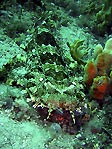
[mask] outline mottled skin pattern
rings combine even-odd
[[[49,122],[58,123],[61,127],[63,131],[68,133],[72,135],[76,134],[77,132],[83,124],[85,124],[89,119],[90,118],[89,115],[82,111],[78,112],[80,111],[74,110],[74,112],[71,111],[66,109],[57,109],[53,110],[50,112],[49,113],[49,108],[47,107],[43,107],[39,105],[35,107],[36,110],[40,116],[41,119],[43,120],[47,120]]]

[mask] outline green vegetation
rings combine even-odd
[[[79,9],[80,11],[77,12],[81,14],[80,15],[77,20],[80,26],[88,27],[91,32],[95,35],[104,37],[107,33],[109,35],[111,33],[112,29],[111,30],[112,22],[111,24],[112,20],[111,16],[112,14],[112,6],[111,8],[112,3],[111,0],[105,0],[97,1],[99,0],[94,1],[90,0],[83,2],[83,0],[81,0],[79,4],[78,3]]]
[[[90,0],[83,2],[80,0],[79,2],[71,0],[64,1],[40,0],[40,4],[38,5],[33,1],[24,2],[14,1],[1,2],[0,13],[1,18],[0,21],[0,130],[1,134],[0,141],[0,149],[15,148],[42,149],[47,148],[51,149],[60,148],[67,149],[92,148],[96,149],[101,148],[112,147],[111,137],[112,139],[111,130],[112,132],[111,123],[111,116],[112,112],[110,107],[111,103],[111,96],[106,96],[105,103],[100,104],[88,97],[88,93],[83,80],[85,65],[88,59],[93,59],[92,54],[96,44],[101,42],[97,41],[93,35],[89,33],[89,29],[83,27],[87,24],[96,30],[93,34],[102,35],[108,32],[106,26],[110,26],[110,19],[111,10],[110,5],[108,6],[109,1],[103,4],[99,2],[98,5],[94,2]],[[72,136],[72,126],[62,125],[54,120],[57,115],[52,116],[54,111],[56,112],[56,109],[59,114],[63,114],[63,110],[70,112],[70,116],[69,120],[73,121],[74,131]],[[48,108],[49,115],[43,120],[39,114],[38,107]],[[87,17],[91,16],[90,20],[84,21],[83,15]],[[94,24],[92,18],[97,22],[98,26]],[[45,111],[41,114],[45,117]],[[78,16],[79,14],[83,16],[75,17],[73,16]],[[73,113],[78,112],[78,116]],[[97,14],[94,19],[93,15]],[[87,117],[83,117],[84,113]],[[105,38],[100,41],[105,41]],[[108,114],[109,119],[106,118]],[[101,22],[99,19],[100,16]]]

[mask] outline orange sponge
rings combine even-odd
[[[98,77],[94,78],[93,83],[90,89],[90,95],[95,99],[100,100],[104,99],[104,97],[106,93],[109,81],[108,77],[106,76],[96,76]]]
[[[97,76],[98,75],[109,75],[111,67],[112,67],[112,38],[108,39],[110,40],[106,40],[108,41],[106,42],[104,50],[101,51],[101,53],[99,53],[95,61],[95,62],[98,72]]]
[[[108,53],[104,51],[105,52],[103,52],[100,54],[98,56],[95,62],[96,64],[97,69],[98,71],[98,75],[108,75],[109,73],[109,71],[112,65],[112,54],[108,52]]]
[[[93,61],[88,61],[88,62],[85,67],[84,72],[85,70],[84,81],[87,87],[90,87],[92,84],[93,80],[96,76],[97,74],[97,70],[95,65]]]

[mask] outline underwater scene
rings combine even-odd
[[[0,149],[112,149],[112,0],[61,0],[1,0],[0,3]]]

